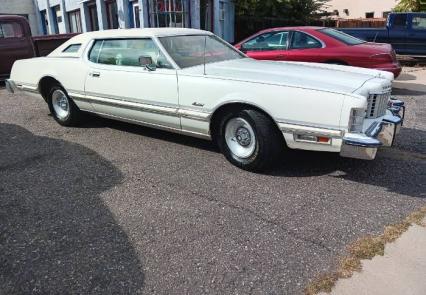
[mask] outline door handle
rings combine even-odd
[[[95,78],[96,76],[96,78],[99,77],[100,77],[100,72],[90,72],[89,75]]]

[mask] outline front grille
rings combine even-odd
[[[388,93],[380,94],[373,94],[369,95],[368,100],[368,105],[367,109],[366,118],[377,118],[385,115],[388,107],[388,102],[390,98],[391,94],[389,91]]]

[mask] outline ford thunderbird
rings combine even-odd
[[[402,102],[391,98],[393,74],[375,70],[333,65],[287,62],[259,61],[250,58],[210,32],[191,29],[160,29],[111,30],[86,33],[73,37],[46,57],[26,59],[15,62],[6,86],[10,92],[23,91],[34,93],[44,98],[55,120],[63,126],[77,126],[85,113],[94,113],[100,116],[207,139],[213,140],[231,163],[246,170],[259,171],[269,168],[286,148],[339,153],[344,157],[373,160],[379,147],[392,146],[402,123],[405,109]]]

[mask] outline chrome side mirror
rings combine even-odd
[[[140,66],[144,67],[148,70],[151,71],[155,71],[156,69],[156,65],[154,64],[151,56],[140,56],[139,58],[139,62]]]

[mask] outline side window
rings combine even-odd
[[[74,53],[78,52],[81,47],[81,44],[72,44],[70,45],[62,51],[64,52],[62,53]]]
[[[412,28],[416,30],[426,30],[426,16],[414,16],[412,22]]]
[[[133,66],[140,67],[140,57],[150,57],[157,68],[172,68],[166,58],[157,46],[152,39],[106,39],[104,40],[96,40],[89,54],[89,60],[95,63],[125,66]]]
[[[287,44],[289,32],[283,31],[278,32],[271,32],[260,35],[248,41],[242,45],[242,49],[247,50],[287,50]]]
[[[0,38],[19,38],[24,36],[22,27],[19,23],[13,22],[3,22],[5,23],[0,23]]]
[[[291,47],[293,49],[307,49],[318,48],[322,48],[322,44],[316,39],[302,32],[296,31],[295,31],[292,38]]]
[[[407,14],[395,14],[393,23],[393,27],[396,28],[406,28],[407,26]]]

